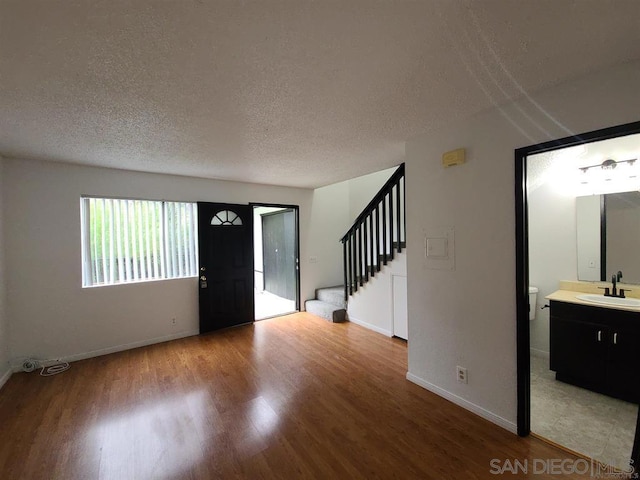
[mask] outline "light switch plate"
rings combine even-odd
[[[448,270],[455,270],[455,236],[453,227],[433,227],[425,230],[424,235],[424,264],[427,269]]]
[[[426,255],[431,258],[437,258],[442,259],[448,257],[448,238],[427,238]]]

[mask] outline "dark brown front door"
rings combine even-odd
[[[249,205],[241,205],[198,202],[199,253],[199,300],[200,334],[223,328],[253,322],[254,318],[253,210]]]

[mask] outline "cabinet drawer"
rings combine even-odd
[[[550,301],[551,310],[550,314],[556,317],[560,317],[566,320],[572,320],[624,328],[640,331],[640,312],[635,312],[595,306],[590,306],[554,301]]]

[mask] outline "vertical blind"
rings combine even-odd
[[[192,203],[82,197],[81,201],[83,269],[83,287],[149,280],[197,276],[197,205]]]

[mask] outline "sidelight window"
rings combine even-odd
[[[155,280],[197,276],[197,205],[193,203],[82,197],[81,204],[83,286],[87,287]]]

